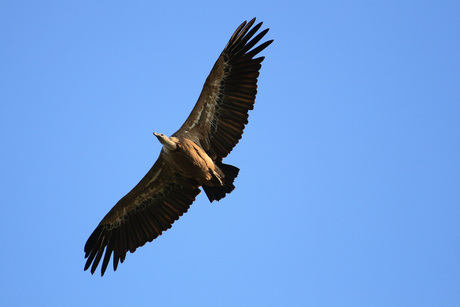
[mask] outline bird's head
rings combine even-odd
[[[163,147],[171,151],[175,150],[177,149],[177,145],[175,141],[172,139],[177,139],[172,137],[171,138],[163,134],[154,132],[153,134],[157,137],[161,144],[163,144]]]

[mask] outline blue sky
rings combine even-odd
[[[460,5],[454,1],[234,1],[230,2],[182,1],[161,4],[145,1],[117,2],[1,2],[0,9],[1,187],[1,252],[0,302],[5,306],[56,305],[225,306],[460,306],[460,141]],[[271,29],[266,38],[276,41],[262,53],[266,56],[259,80],[259,93],[242,140],[225,161],[241,168],[234,192],[219,203],[210,204],[203,193],[186,214],[159,238],[130,254],[116,272],[108,270],[103,278],[83,271],[85,241],[109,209],[141,179],[158,157],[161,146],[151,132],[171,134],[180,127],[196,101],[207,74],[237,25],[255,16]]]

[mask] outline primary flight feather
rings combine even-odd
[[[189,116],[179,130],[169,137],[159,133],[154,133],[163,146],[157,161],[141,181],[108,212],[90,236],[85,245],[86,271],[90,266],[93,274],[102,259],[101,277],[103,276],[113,253],[113,267],[116,271],[119,262],[123,262],[128,251],[133,252],[139,247],[159,236],[164,231],[170,228],[175,221],[186,212],[199,193],[201,186],[210,201],[219,200],[235,189],[233,183],[240,170],[236,167],[221,162],[227,156],[238,142],[248,121],[248,111],[253,109],[257,90],[257,80],[264,57],[253,58],[273,42],[272,39],[256,46],[269,30],[264,30],[255,35],[262,25],[262,22],[254,26],[255,18],[248,22],[243,22],[235,31],[211,70],[196,104]]]

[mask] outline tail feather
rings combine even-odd
[[[224,181],[224,186],[203,186],[203,190],[204,190],[210,202],[216,200],[218,201],[234,190],[235,186],[233,184],[235,178],[237,177],[239,170],[238,168],[231,165],[220,163],[222,162],[216,162],[216,165],[221,169],[225,176]]]

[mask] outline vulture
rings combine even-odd
[[[247,22],[243,22],[235,31],[215,63],[205,82],[197,102],[190,114],[179,130],[169,137],[160,133],[153,133],[163,146],[158,158],[150,170],[130,192],[118,201],[102,220],[87,240],[84,249],[86,261],[84,269],[89,269],[93,275],[102,259],[101,275],[103,277],[113,253],[113,269],[116,270],[119,262],[123,264],[128,250],[132,253],[139,247],[153,240],[170,228],[175,221],[186,212],[199,193],[201,186],[210,202],[219,201],[235,189],[234,182],[240,169],[222,162],[242,137],[243,131],[248,121],[248,111],[253,109],[257,90],[257,80],[264,57],[255,57],[274,41],[271,40],[258,44],[268,31],[268,28],[256,34],[262,25],[262,21],[255,25],[255,18]]]

